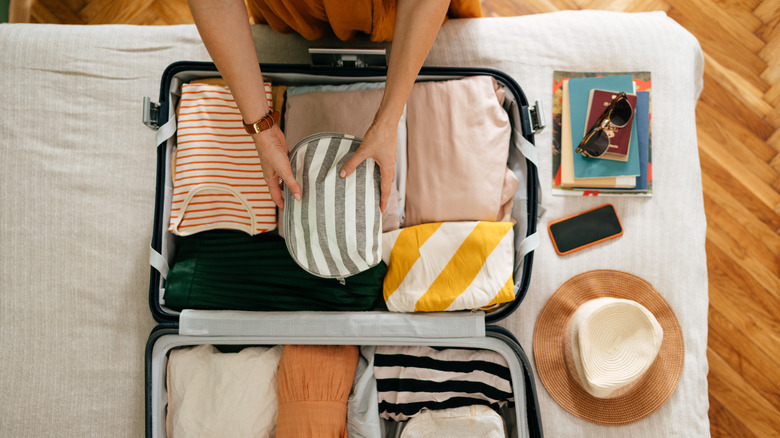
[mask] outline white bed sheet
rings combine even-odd
[[[154,323],[148,308],[148,244],[151,238],[156,165],[154,133],[140,123],[142,96],[158,99],[161,73],[172,61],[209,59],[194,26],[157,27],[25,25],[4,24],[0,26],[0,186],[0,359],[4,370],[0,385],[0,437],[85,436],[138,437],[144,433],[144,347]],[[695,105],[702,87],[703,62],[701,49],[692,35],[662,13],[625,14],[585,11],[519,17],[448,21],[442,29],[425,65],[493,67],[513,75],[530,100],[541,99],[550,120],[553,70],[611,71],[651,70],[653,83],[653,139],[654,193],[651,199],[578,198],[550,196],[551,127],[536,136],[545,213],[539,223],[540,245],[535,254],[530,290],[518,311],[502,323],[516,334],[531,358],[534,321],[547,298],[567,279],[589,269],[612,268],[631,272],[649,280],[672,305],[681,323],[686,347],[685,368],[677,391],[659,412],[631,426],[600,427],[574,417],[556,405],[536,378],[546,436],[709,436],[706,351],[708,305],[704,215],[695,125]],[[565,257],[556,256],[545,230],[548,222],[609,201],[615,205],[626,229],[623,237]],[[335,41],[310,43],[296,35],[279,35],[262,25],[252,27],[262,63],[308,63],[307,45],[346,45]]]

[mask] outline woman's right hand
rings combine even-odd
[[[284,209],[284,200],[281,189],[281,185],[282,179],[296,200],[301,200],[301,189],[292,172],[288,156],[288,150],[285,137],[278,125],[275,125],[269,129],[258,134],[253,134],[252,137],[256,146],[262,166],[264,178],[268,186],[271,198],[280,209]]]

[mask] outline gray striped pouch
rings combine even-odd
[[[361,140],[349,135],[334,133],[318,133],[305,138],[295,145],[290,154],[292,172],[302,189],[302,200],[296,201],[285,186],[285,216],[284,225],[287,248],[295,261],[305,270],[316,276],[342,279],[366,270],[381,262],[381,245],[382,215],[379,208],[380,192],[380,175],[378,165],[371,159],[364,160],[350,176],[342,178],[339,174],[343,166],[361,144]]]

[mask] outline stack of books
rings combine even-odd
[[[650,72],[610,73],[590,73],[554,71],[553,83],[553,195],[595,196],[652,196],[651,130],[650,92],[651,88]],[[575,151],[580,142],[619,91],[625,93],[634,110],[633,118],[622,128],[609,127],[610,145],[606,153],[598,158],[585,157]]]

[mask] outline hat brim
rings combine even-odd
[[[623,425],[632,423],[647,417],[662,407],[675,391],[683,370],[684,356],[684,343],[681,328],[673,311],[664,298],[646,281],[632,274],[613,270],[595,270],[580,274],[568,280],[552,295],[539,314],[533,335],[533,349],[538,374],[546,390],[561,407],[579,418],[601,425]],[[565,352],[565,341],[570,319],[579,306],[587,301],[602,297],[612,297],[636,301],[652,313],[663,329],[663,339],[657,358],[647,371],[626,391],[615,397],[607,398],[597,398],[588,393],[581,385],[577,377],[572,375],[566,363]]]

